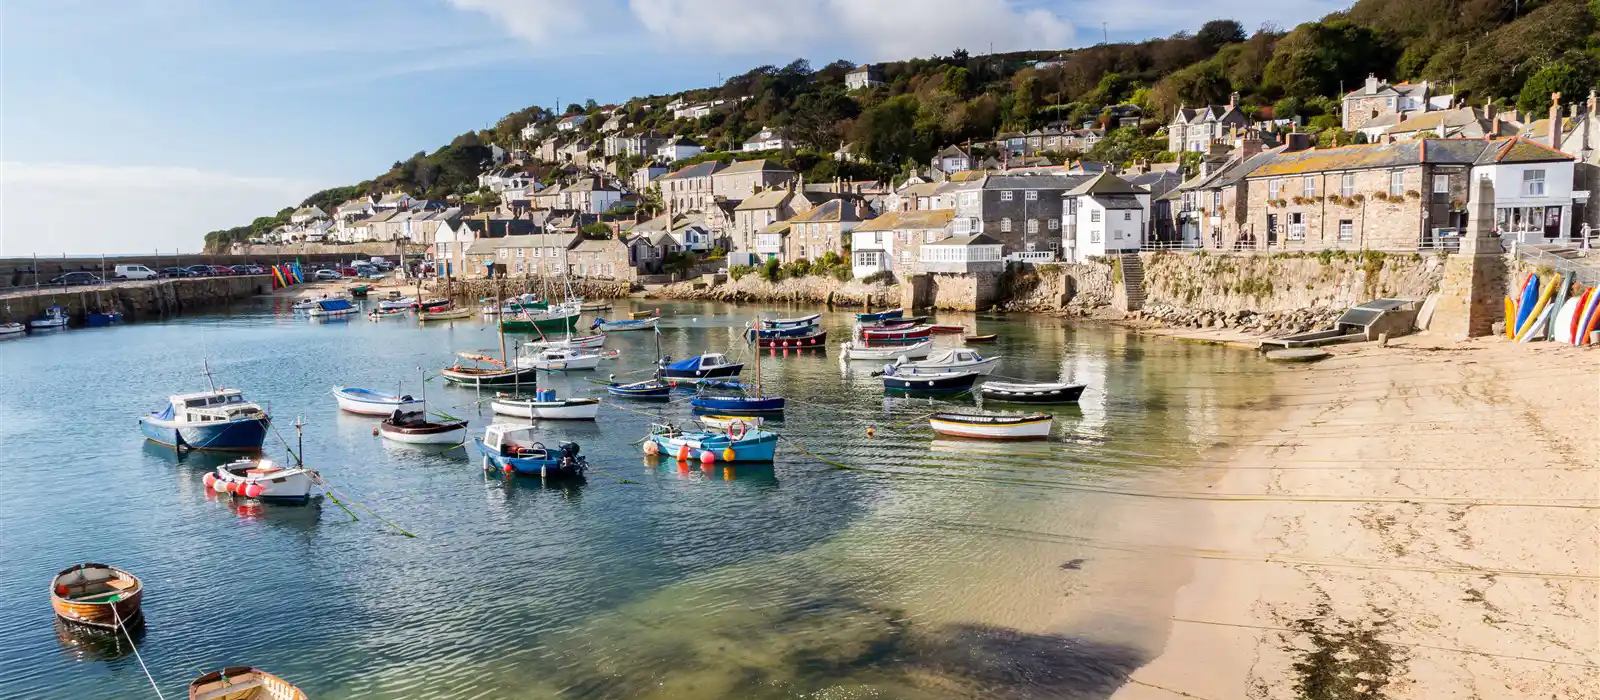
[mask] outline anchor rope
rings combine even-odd
[[[134,641],[126,629],[114,603],[109,605],[118,629],[128,641],[141,668],[159,699],[164,700],[164,696],[140,654]]]

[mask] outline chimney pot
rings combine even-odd
[[[1549,139],[1548,144],[1551,148],[1559,150],[1562,142],[1562,112],[1559,100],[1561,93],[1554,91],[1551,95],[1551,104],[1549,112]]]

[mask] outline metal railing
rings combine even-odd
[[[1056,251],[1029,251],[1025,252],[1019,251],[1006,255],[1004,259],[1007,261],[1029,264],[1036,264],[1057,262],[1058,257]]]
[[[1197,240],[1189,241],[1145,241],[1141,243],[1140,251],[1192,251],[1204,249],[1203,243]]]
[[[1576,282],[1590,286],[1600,286],[1600,251],[1572,247],[1514,243],[1511,248],[1513,255],[1524,262],[1537,267],[1548,267],[1558,273],[1572,273]]]

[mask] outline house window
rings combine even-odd
[[[1039,230],[1038,220],[1034,219],[1028,219],[1026,223],[1026,233],[1031,234],[1036,234]]]
[[[1341,175],[1341,196],[1349,198],[1354,195],[1355,181],[1355,177],[1353,173],[1345,173]]]
[[[1000,194],[1000,201],[1004,202],[1008,202],[1013,200],[1013,195],[1012,191],[1008,190],[1002,190]]]
[[[1404,194],[1404,171],[1390,171],[1390,182],[1388,192],[1390,196],[1400,196]]]
[[[542,249],[538,248],[533,248],[533,257],[542,257]]]
[[[1048,229],[1054,231],[1060,229],[1060,223],[1059,219],[1054,218],[1050,218],[1047,222]]]
[[[1545,186],[1545,171],[1541,169],[1535,170],[1530,169],[1523,172],[1523,194],[1527,196],[1544,196],[1546,191]]]
[[[1304,240],[1305,236],[1304,214],[1296,212],[1289,214],[1288,240]]]
[[[1281,192],[1281,181],[1276,179],[1268,181],[1268,200],[1277,200]]]
[[[1037,201],[1038,197],[1038,192],[1030,190],[1026,192],[1025,197],[1025,201]]]
[[[1003,232],[1010,232],[1012,229],[1012,223],[1010,217],[1005,217],[1000,220],[1000,230]]]
[[[1338,228],[1338,241],[1349,241],[1353,240],[1353,220],[1344,219],[1339,221]]]
[[[1132,217],[1131,215],[1131,211],[1126,211],[1128,212],[1124,212],[1124,221],[1131,221]]]
[[[909,263],[911,259],[911,252],[908,250],[902,250],[901,255],[901,263]]]
[[[1101,243],[1101,234],[1099,230],[1095,229],[1090,231],[1090,243]]]
[[[1303,178],[1302,189],[1302,196],[1309,198],[1315,196],[1315,179],[1311,176],[1306,176]]]
[[[1445,175],[1435,175],[1433,178],[1433,186],[1432,191],[1436,194],[1448,194],[1449,190],[1449,178]]]
[[[502,248],[497,251],[497,256],[501,259],[508,259],[508,250]]]
[[[519,260],[525,257],[525,249],[518,248],[516,252],[516,256]]]
[[[1096,223],[1100,222],[1101,218],[1101,211],[1098,209],[1093,209],[1090,213],[1090,221]]]

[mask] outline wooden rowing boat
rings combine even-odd
[[[965,326],[952,324],[935,324],[930,326],[931,333],[943,334],[964,333],[966,330]]]
[[[984,335],[969,335],[964,337],[964,342],[969,343],[987,343],[995,341],[997,338],[997,334],[986,334]]]
[[[476,312],[472,308],[464,307],[446,308],[434,311],[419,311],[417,314],[419,321],[455,320],[470,318],[474,316]]]
[[[950,436],[990,439],[1041,439],[1049,436],[1054,418],[1048,414],[1040,413],[1021,415],[1012,415],[949,413],[938,413],[930,417],[930,425],[935,432]]]
[[[987,401],[999,401],[1013,403],[1041,404],[1068,404],[1077,403],[1085,388],[1085,384],[1049,383],[1019,383],[985,382],[980,388],[980,394]]]
[[[143,589],[141,581],[131,573],[105,564],[86,563],[71,567],[58,573],[51,582],[51,605],[56,615],[68,622],[110,629],[117,629],[140,616]]]
[[[254,667],[236,666],[204,674],[192,681],[188,687],[188,700],[308,700],[308,696],[301,690],[278,676]]]
[[[651,309],[653,310],[639,311],[630,313],[630,318],[634,320],[655,317],[659,316],[659,309]]]

